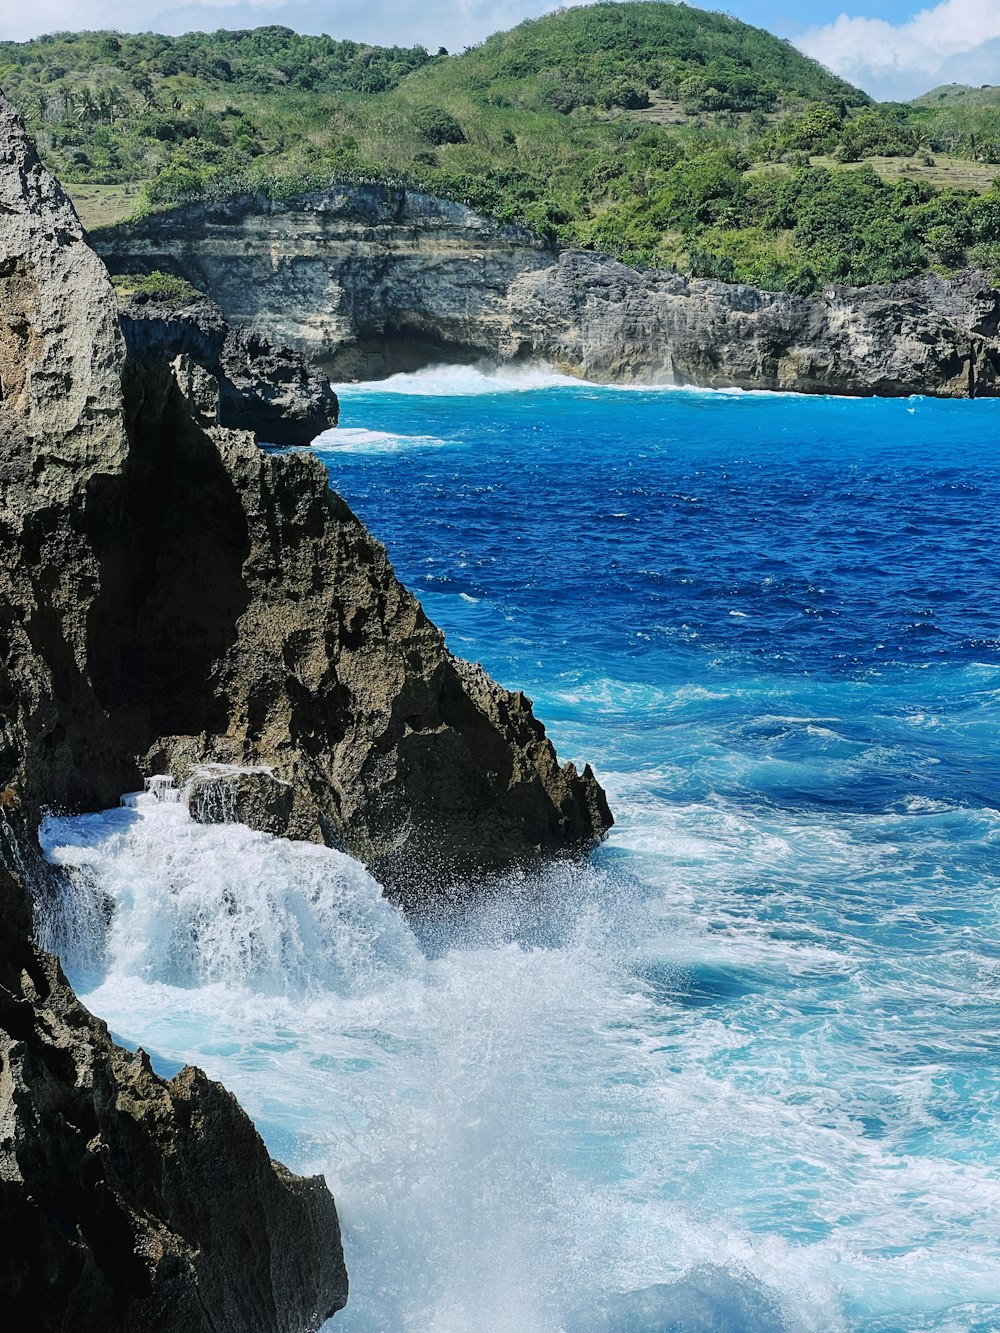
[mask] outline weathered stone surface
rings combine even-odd
[[[372,186],[317,192],[293,201],[273,201],[257,196],[172,211],[93,238],[113,272],[146,272],[154,269],[183,274],[215,300],[233,324],[262,326],[276,340],[298,348],[337,379],[368,378],[441,360],[474,360],[508,344],[510,323],[505,301],[512,282],[523,272],[553,265],[556,251],[521,228],[499,226],[458,205],[417,193]]]
[[[98,461],[106,468],[120,462],[126,447],[121,417],[121,340],[115,306],[107,301],[107,276],[103,265],[85,243],[76,214],[61,188],[43,169],[15,111],[0,95],[0,384],[0,407],[8,418],[13,413],[38,450],[54,458],[64,457],[77,468]]]
[[[40,863],[34,833],[42,803],[110,802],[139,768],[133,745],[147,719],[122,707],[113,690],[114,663],[141,631],[141,609],[129,595],[152,554],[136,537],[150,511],[126,516],[135,488],[137,443],[127,435],[122,379],[125,351],[108,274],[85,245],[73,209],[41,167],[18,119],[0,96],[0,355],[4,389],[0,404],[0,561],[0,856],[0,1287],[6,1321],[22,1329],[237,1332],[311,1331],[345,1302],[347,1288],[334,1203],[321,1181],[301,1181],[270,1159],[249,1120],[225,1091],[191,1068],[167,1083],[153,1075],[147,1060],[123,1052],[76,1000],[56,964],[33,943],[28,878],[43,892],[48,872]]]
[[[119,647],[108,686],[124,715],[144,719],[135,741],[145,754],[144,771],[170,770],[182,782],[198,764],[268,767],[294,790],[289,834],[335,845],[363,859],[392,892],[409,900],[462,879],[594,846],[610,823],[610,812],[592,774],[561,765],[526,699],[497,687],[480,669],[454,659],[412,595],[396,579],[383,549],[328,486],[325,468],[313,454],[267,455],[244,434],[194,426],[184,395],[188,381],[174,368],[165,386],[158,376],[128,385],[131,430],[136,440],[152,440],[155,420],[168,424],[168,460],[138,458],[140,492],[126,512],[146,517],[131,546],[154,539],[155,560],[134,595],[141,632]]]
[[[568,250],[553,267],[519,277],[509,293],[509,307],[525,346],[561,367],[597,381],[680,384],[852,395],[904,396],[917,393],[950,397],[1000,394],[1000,296],[980,274],[964,274],[949,281],[933,275],[890,286],[831,290],[808,298],[657,272],[635,270],[602,256]]]
[[[206,301],[178,309],[156,303],[131,301],[121,310],[121,323],[130,357],[141,364],[150,360],[157,365],[183,357],[207,373],[202,378],[210,394],[200,413],[203,423],[251,431],[262,442],[284,446],[308,445],[316,436],[337,424],[339,409],[337,397],[326,378],[309,370],[301,353],[273,345],[263,333],[249,328],[230,328],[216,304]]]
[[[276,778],[268,769],[233,769],[218,765],[205,765],[198,770],[185,789],[189,812],[196,822],[207,824],[242,823],[258,831],[286,837],[291,827],[294,804],[294,793],[291,785]]]
[[[829,290],[808,298],[627,267],[603,255],[555,249],[520,230],[492,223],[467,209],[419,194],[372,187],[345,187],[277,203],[254,197],[156,215],[100,236],[95,244],[114,271],[166,269],[187,277],[214,297],[232,322],[263,326],[342,378],[365,377],[442,361],[489,359],[503,363],[537,359],[592,380],[894,396],[921,393],[951,397],[1000,394],[1000,295],[982,274],[968,273],[947,281],[935,275],[886,287]]]
[[[129,1333],[296,1333],[314,1329],[346,1302],[347,1288],[336,1209],[322,1179],[301,1180],[270,1160],[252,1124],[228,1092],[191,1067],[168,1082],[154,1075],[146,1055],[123,1050],[75,998],[55,960],[32,947],[24,888],[0,865],[0,1244],[0,1279],[6,1327],[66,1333],[116,1329]]]

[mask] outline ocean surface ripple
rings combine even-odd
[[[388,547],[396,568],[460,652],[531,696],[564,757],[594,762],[620,822],[588,867],[510,880],[503,896],[447,921],[415,927],[384,903],[364,868],[334,852],[291,846],[241,828],[194,826],[181,805],[144,796],[122,811],[46,823],[42,845],[72,876],[72,892],[43,908],[42,927],[92,1008],[168,1073],[192,1059],[235,1091],[277,1155],[298,1171],[324,1171],[340,1206],[353,1295],[332,1327],[347,1333],[983,1333],[1000,1328],[1000,1079],[1000,586],[999,405],[601,389],[535,372],[521,379],[456,368],[343,390],[343,428],[315,442],[335,486]]]

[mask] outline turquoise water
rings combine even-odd
[[[531,696],[564,757],[594,762],[619,822],[589,868],[510,883],[508,897],[418,938],[353,861],[239,830],[193,826],[179,805],[142,798],[133,808],[46,827],[47,852],[75,869],[76,896],[45,926],[93,1008],[170,1070],[192,1058],[236,1091],[274,1150],[298,1170],[324,1170],[341,1208],[353,1297],[332,1327],[374,1333],[624,1333],[1000,1329],[1000,869],[1000,599],[995,558],[1000,542],[1000,405],[596,389],[538,375],[498,382],[463,368],[345,389],[342,428],[317,442],[334,484],[374,531],[456,650]]]

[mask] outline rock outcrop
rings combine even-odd
[[[0,1096],[0,1281],[5,1319],[15,1328],[51,1330],[120,1329],[142,1333],[311,1331],[343,1305],[348,1292],[335,1206],[321,1180],[300,1180],[270,1160],[253,1126],[225,1090],[190,1068],[168,1083],[154,1075],[146,1058],[123,1051],[75,999],[57,964],[33,943],[29,884],[46,876],[33,836],[42,801],[101,793],[135,767],[92,671],[94,649],[121,581],[113,566],[121,491],[133,448],[126,430],[122,377],[125,352],[107,272],[84,243],[74,211],[38,161],[17,117],[0,97],[0,463],[0,542],[5,578],[0,589]]]
[[[983,274],[967,273],[947,281],[935,275],[885,287],[833,288],[808,298],[626,266],[600,254],[557,250],[520,229],[494,224],[465,208],[409,191],[346,186],[280,203],[257,197],[181,209],[110,230],[94,240],[113,272],[167,270],[187,278],[213,297],[233,323],[261,326],[340,378],[367,377],[442,361],[489,359],[500,363],[539,360],[595,381],[899,396],[920,393],[950,397],[1000,394],[1000,296]]]
[[[77,1001],[54,959],[33,948],[24,888],[0,865],[0,1288],[8,1328],[83,1333],[97,1329],[133,1333],[296,1333],[316,1329],[346,1301],[347,1287],[336,1209],[322,1179],[302,1180],[270,1160],[255,1128],[228,1092],[191,1067],[168,1082],[156,1076],[145,1053],[124,1051]]]
[[[392,893],[409,901],[462,880],[595,844],[611,821],[594,775],[561,765],[526,699],[495,686],[481,669],[454,659],[412,595],[397,582],[386,554],[329,486],[323,464],[314,454],[268,455],[246,435],[207,425],[215,412],[213,381],[183,357],[168,373],[132,362],[126,397],[130,436],[144,446],[133,451],[120,533],[135,563],[109,610],[115,620],[101,634],[115,653],[92,652],[103,692],[113,698],[143,772],[170,770],[180,781],[201,764],[268,767],[293,790],[287,834],[326,842],[362,858]]]
[[[29,888],[46,888],[34,836],[42,807],[100,809],[165,767],[182,777],[219,764],[271,770],[274,785],[233,792],[240,813],[293,836],[326,840],[362,857],[406,899],[546,855],[582,852],[601,837],[611,818],[593,774],[560,765],[528,703],[452,656],[412,596],[396,581],[384,551],[329,488],[324,468],[312,454],[266,453],[249,433],[226,425],[242,412],[271,439],[282,402],[310,396],[292,359],[174,314],[127,315],[123,339],[113,289],[62,192],[42,168],[19,119],[0,96],[0,561],[0,1086],[0,1280],[7,1316],[22,1328],[264,1333],[313,1329],[347,1299],[335,1207],[321,1182],[299,1180],[270,1160],[252,1127],[226,1092],[191,1069],[165,1083],[141,1057],[122,1052],[73,996],[57,966],[31,940]],[[271,363],[280,381],[270,402],[259,375]]]
[[[206,301],[178,308],[167,305],[130,300],[119,314],[129,356],[142,367],[150,362],[159,365],[185,357],[215,382],[215,406],[209,424],[248,431],[269,444],[292,447],[308,445],[317,435],[338,424],[339,400],[326,378],[311,371],[301,353],[275,345],[259,330],[229,327],[216,304]]]

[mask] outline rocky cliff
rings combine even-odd
[[[519,274],[552,265],[556,251],[521,228],[499,226],[458,205],[420,194],[373,187],[347,187],[277,202],[259,195],[162,213],[92,239],[113,273],[162,271],[181,274],[216,301],[232,324],[260,326],[279,342],[290,344],[341,379],[364,378],[418,367],[434,360],[473,360],[508,343],[507,294]]]
[[[96,246],[114,272],[174,271],[211,295],[233,322],[265,328],[341,378],[368,377],[439,361],[489,359],[499,362],[546,361],[572,374],[598,381],[901,396],[918,393],[953,397],[1000,394],[1000,296],[982,274],[966,273],[947,281],[935,275],[886,287],[828,290],[808,298],[625,266],[602,255],[555,249],[517,229],[494,224],[459,205],[382,187],[345,187],[281,202],[249,197],[149,217],[95,238]]]
[[[10,1327],[51,1330],[117,1329],[156,1333],[182,1329],[208,1333],[313,1329],[345,1303],[347,1288],[336,1211],[322,1180],[301,1181],[271,1161],[251,1124],[225,1090],[190,1068],[168,1083],[154,1075],[145,1056],[123,1052],[75,999],[56,963],[33,942],[29,888],[46,877],[33,835],[42,801],[111,797],[111,788],[134,767],[94,670],[95,648],[122,580],[114,569],[121,493],[134,447],[128,436],[122,384],[125,350],[107,272],[85,245],[73,210],[39,163],[18,119],[0,98],[0,467],[0,546],[5,576],[0,592],[0,1173],[0,1286]],[[121,645],[107,642],[98,651],[110,659]]]
[[[166,1082],[111,1041],[31,937],[30,890],[46,891],[34,834],[42,807],[101,808],[164,768],[182,776],[211,761],[268,769],[282,794],[237,790],[228,801],[198,800],[202,818],[228,809],[294,836],[326,840],[364,857],[400,896],[408,899],[551,854],[581,852],[600,838],[611,818],[593,774],[560,765],[526,699],[497,687],[480,669],[453,659],[414,599],[397,583],[383,549],[328,487],[323,466],[311,455],[267,453],[235,422],[255,425],[270,440],[283,407],[303,409],[291,431],[309,430],[336,402],[290,358],[252,339],[231,340],[221,324],[164,311],[126,312],[123,337],[114,291],[61,190],[43,170],[18,118],[0,97],[0,560],[0,1072],[0,1282],[7,1317],[23,1328],[268,1333],[315,1328],[347,1299],[335,1205],[320,1181],[299,1180],[269,1159],[252,1127],[226,1092],[191,1069]]]

